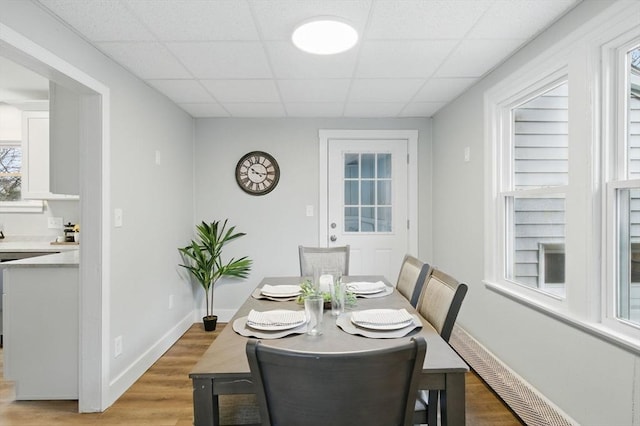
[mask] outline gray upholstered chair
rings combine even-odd
[[[336,353],[316,353],[286,350],[270,346],[254,339],[248,341],[246,351],[258,402],[262,426],[294,426],[342,426],[365,425],[370,426],[413,425],[414,397],[418,390],[418,384],[426,351],[426,341],[421,337],[409,340],[405,340],[392,347],[371,351]]]
[[[468,289],[468,285],[458,282],[455,278],[433,267],[424,284],[417,305],[417,310],[438,332],[443,339],[448,342],[457,318],[460,308]],[[420,390],[416,401],[414,420],[416,424],[422,424],[437,425],[438,400],[440,397],[440,408],[445,407],[446,392]],[[441,414],[443,424],[446,424],[446,411],[442,409]]]
[[[403,260],[396,286],[397,290],[410,302],[413,307],[417,306],[418,300],[424,283],[431,269],[429,265],[410,255],[406,255]]]
[[[350,247],[349,245],[338,247],[306,247],[299,245],[299,252],[300,272],[301,276],[313,276],[313,267],[319,267],[329,269],[340,270],[345,277],[349,272],[349,259]]]

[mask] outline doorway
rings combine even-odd
[[[417,255],[417,144],[418,132],[411,130],[370,130],[364,131],[342,130],[320,130],[320,205],[319,209],[320,245],[329,247],[351,245],[350,273],[354,275],[383,275],[390,282],[395,282],[402,260],[406,253]]]
[[[79,318],[80,324],[79,357],[79,400],[78,407],[80,412],[104,411],[108,404],[107,386],[108,358],[103,350],[103,342],[106,331],[108,309],[107,298],[102,295],[107,294],[109,265],[108,210],[108,168],[109,91],[106,86],[5,25],[0,24],[0,56],[15,62],[61,85],[72,89],[80,95],[80,122],[79,131],[82,142],[79,149],[80,203],[80,217],[83,227],[80,270]]]

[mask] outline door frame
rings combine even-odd
[[[409,221],[407,252],[419,258],[418,247],[418,179],[417,160],[418,130],[357,130],[335,129],[319,129],[319,201],[318,214],[319,236],[318,247],[328,247],[328,157],[329,141],[333,139],[368,140],[406,140],[408,145],[407,178],[408,185],[407,192],[407,209]]]
[[[110,89],[106,86],[43,47],[0,22],[0,54],[5,57],[55,81],[77,89],[80,94],[81,109],[80,132],[85,143],[80,146],[79,161],[80,197],[79,206],[82,228],[81,261],[79,267],[80,290],[78,295],[79,307],[79,395],[78,412],[94,412],[103,411],[110,405],[109,384],[109,368],[108,345],[110,261],[109,175],[110,171]]]

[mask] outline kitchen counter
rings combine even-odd
[[[47,267],[55,266],[62,267],[67,266],[78,267],[80,258],[80,254],[77,246],[70,246],[76,249],[65,249],[66,251],[39,256],[22,259],[0,263],[0,268],[4,268]],[[26,250],[24,251],[43,252],[46,250]],[[68,246],[49,246],[54,248],[61,247],[70,247]],[[11,250],[11,252],[16,252],[16,250]]]
[[[52,244],[48,241],[8,241],[0,240],[0,252],[58,252],[78,250],[80,245],[66,244]]]

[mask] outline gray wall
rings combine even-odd
[[[247,232],[247,236],[229,245],[229,256],[249,255],[255,262],[250,278],[244,282],[222,282],[215,289],[215,311],[223,318],[229,318],[263,276],[299,275],[299,269],[297,248],[298,244],[317,245],[319,238],[318,207],[319,197],[319,129],[417,129],[419,133],[418,149],[419,181],[419,255],[427,259],[431,259],[431,124],[429,119],[197,119],[196,124],[196,184],[196,221],[229,218],[239,231]],[[264,196],[251,196],[240,190],[235,181],[235,166],[241,156],[252,150],[267,151],[277,159],[281,170],[280,182],[274,191]],[[305,205],[314,205],[315,216],[311,217],[305,215]]]
[[[1,22],[107,86],[110,90],[110,163],[103,176],[109,176],[111,206],[124,210],[124,227],[108,229],[112,245],[105,247],[111,255],[110,275],[111,281],[106,283],[107,337],[108,370],[106,379],[110,393],[106,400],[117,398],[125,386],[146,368],[154,348],[166,343],[166,337],[186,318],[191,322],[193,307],[193,288],[179,277],[177,265],[179,258],[176,248],[186,243],[192,234],[193,214],[193,120],[182,110],[109,59],[30,1],[0,0]],[[117,358],[113,357],[113,341],[116,336],[123,336],[123,354]],[[161,167],[154,164],[156,150],[160,150],[163,161]],[[168,310],[169,294],[174,294],[174,309]]]
[[[433,233],[434,263],[469,284],[470,288],[459,317],[459,323],[483,345],[574,419],[584,425],[638,425],[638,379],[633,380],[640,364],[638,355],[624,350],[489,290],[483,285],[484,249],[484,133],[484,91],[514,73],[518,68],[550,47],[555,41],[560,40],[579,25],[587,21],[613,2],[586,1],[493,72],[486,78],[433,117],[433,206]],[[470,146],[472,162],[463,162],[463,151]]]

